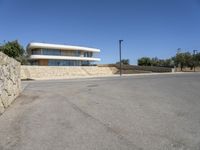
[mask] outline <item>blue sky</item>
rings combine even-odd
[[[177,48],[181,48],[187,50],[200,49],[200,0],[0,0],[0,42],[18,39],[23,46],[25,46],[30,42],[46,42],[62,44],[68,44],[100,48],[101,52],[100,56],[102,60],[101,63],[112,63],[118,61],[118,40],[123,39],[124,41],[122,47],[122,58],[129,58],[132,64],[136,64],[139,57],[148,56],[152,57],[156,56],[160,58],[165,58],[173,56],[176,52]]]

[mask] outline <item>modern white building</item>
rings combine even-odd
[[[100,58],[97,58],[98,54],[100,53],[100,49],[84,47],[67,45],[54,44],[42,43],[29,43],[27,47],[27,51],[30,57],[29,59],[31,64],[33,65],[52,66],[78,66],[89,65],[92,63],[101,61],[100,60]]]

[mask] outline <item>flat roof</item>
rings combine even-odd
[[[82,51],[95,52],[100,52],[100,49],[94,48],[85,47],[79,46],[66,45],[58,44],[42,43],[34,42],[32,42],[28,44],[27,47],[27,51],[29,51],[33,49],[40,48],[53,49],[68,50],[78,50]]]

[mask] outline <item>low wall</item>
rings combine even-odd
[[[141,70],[154,72],[159,73],[168,72],[172,72],[172,68],[163,67],[149,66],[140,66],[130,65],[130,69],[131,68],[135,70]]]
[[[100,65],[98,66],[21,66],[21,79],[62,79],[73,78],[91,76],[107,76],[117,74],[119,74],[119,66],[117,65]],[[122,68],[122,73],[125,74],[136,74],[141,73],[160,72],[170,72],[172,71],[171,68],[158,67],[144,66],[140,66],[126,65],[128,66],[123,65]]]
[[[20,63],[4,54],[0,52],[0,113],[1,115],[4,111],[13,101],[19,94],[21,89],[20,70]]]
[[[71,67],[63,66],[21,66],[21,79],[60,79],[71,78],[89,76],[103,76],[116,74],[118,71],[119,70],[115,67],[107,67],[89,66],[69,66]]]
[[[127,70],[133,70],[137,71],[152,72],[158,73],[167,72],[172,72],[172,68],[163,67],[149,66],[144,66],[128,65],[122,65],[122,70],[126,71]],[[121,67],[117,64],[109,64],[105,65],[99,65],[99,67],[107,67],[105,66],[110,67],[115,67],[119,69]]]

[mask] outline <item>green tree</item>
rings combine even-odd
[[[26,65],[29,64],[28,60],[28,56],[25,52],[24,48],[21,46],[17,40],[13,40],[15,41],[9,41],[0,46],[0,51],[1,51],[10,57],[14,58],[15,59],[21,63],[22,65]]]
[[[181,72],[184,66],[184,57],[183,53],[177,53],[175,59],[176,66],[179,67],[180,65],[181,70]]]
[[[191,67],[191,70],[194,65],[193,62],[193,57],[190,52],[186,52],[184,53],[177,53],[175,58],[175,62],[176,66],[180,66],[182,72],[183,67]]]
[[[30,65],[30,62],[28,60],[29,56],[27,54],[23,54],[23,55],[16,58],[16,60],[20,62],[22,66],[23,65]]]
[[[159,66],[160,64],[160,60],[156,57],[155,57],[151,59],[151,66]]]
[[[160,66],[165,67],[170,67],[170,68],[174,67],[174,62],[172,58],[168,58],[170,59],[164,59],[162,65]]]
[[[121,62],[123,65],[129,65],[130,63],[129,59],[122,59]],[[116,62],[116,64],[120,64],[120,62]]]
[[[127,65],[129,65],[130,62],[129,59],[123,59],[121,60],[122,64]]]
[[[200,52],[196,54],[195,53],[194,59],[195,65],[199,66],[200,64]]]
[[[190,67],[191,69],[191,71],[194,66],[193,56],[192,56],[190,52],[186,52],[185,54],[184,52],[185,65],[186,67]]]
[[[138,60],[138,65],[141,66],[151,66],[152,62],[151,64],[151,59],[148,57],[143,57],[139,59]]]
[[[12,57],[16,59],[18,57],[22,56],[24,54],[24,50],[22,46],[21,46],[17,40],[13,41],[9,42],[11,41],[9,41],[1,46],[0,48],[0,52],[1,51],[10,57]]]

